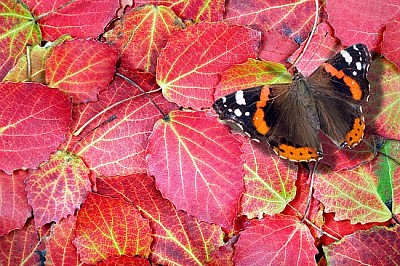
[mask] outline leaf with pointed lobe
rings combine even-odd
[[[147,71],[154,74],[157,63],[157,59],[161,50],[166,44],[171,35],[177,31],[185,28],[185,24],[173,12],[170,8],[163,6],[144,5],[134,9],[123,15],[121,19],[115,23],[115,27],[104,35],[107,42],[116,47],[120,55],[120,67],[127,69]]]
[[[21,229],[31,215],[32,208],[29,205],[26,198],[25,186],[24,181],[27,175],[27,171],[19,170],[18,171],[14,171],[12,175],[9,175],[0,170],[0,236],[4,235],[15,229]]]
[[[200,222],[194,217],[182,211],[177,210],[171,202],[162,197],[161,193],[156,188],[154,179],[146,174],[137,174],[129,176],[122,176],[97,179],[98,189],[98,193],[115,198],[122,198],[134,204],[141,212],[144,217],[148,219],[153,233],[152,253],[151,260],[152,264],[171,265],[209,265],[218,260],[224,265],[230,265],[229,263],[234,251],[223,243],[223,233],[220,227],[214,224],[210,224],[205,222]]]
[[[147,257],[150,253],[151,235],[151,231],[148,221],[141,217],[139,211],[131,204],[122,199],[115,199],[108,197],[90,193],[78,214],[75,230],[76,236],[73,242],[77,249],[82,262],[93,264],[107,258],[124,255],[139,256]]]
[[[109,90],[102,92],[99,96],[98,102],[75,106],[74,113],[74,123],[71,127],[73,133],[88,122],[90,122],[78,136],[70,136],[67,149],[81,157],[87,164],[90,170],[94,171],[98,175],[104,176],[127,175],[134,173],[146,172],[146,164],[145,160],[148,138],[152,131],[155,122],[162,116],[155,106],[148,98],[127,82],[118,78],[109,86]],[[160,92],[154,92],[149,95],[164,112],[169,112],[170,110],[177,109],[176,105],[166,101],[163,97]],[[154,80],[148,79],[150,74],[138,75],[134,80],[146,90],[150,88]]]
[[[161,120],[156,123],[147,148],[148,173],[154,176],[157,186],[165,197],[173,202],[176,207],[187,212],[200,220],[218,224],[226,228],[231,228],[233,220],[236,215],[240,196],[243,191],[243,162],[240,157],[242,153],[236,139],[228,133],[228,129],[221,124],[213,117],[207,117],[204,112],[192,112],[174,111],[169,114],[169,121]]]
[[[41,40],[41,35],[40,30],[33,17],[25,5],[18,1],[12,0],[2,0],[0,6],[0,82],[5,77],[9,70],[11,70],[13,66],[17,64],[18,60],[25,52],[26,47],[38,44]]]
[[[33,207],[33,211],[35,218],[35,225],[40,226],[53,221],[57,222],[63,218],[74,214],[75,210],[79,208],[84,201],[88,192],[91,191],[91,184],[89,178],[89,172],[81,158],[68,152],[63,151],[59,151],[51,156],[49,161],[39,167],[39,169],[31,171],[27,177],[26,182],[26,188],[29,204]]]
[[[95,39],[102,33],[107,25],[116,15],[116,11],[119,7],[120,2],[117,0],[98,0],[94,1],[74,0],[25,0],[24,2],[29,8],[35,16],[37,23],[40,27],[43,34],[43,39],[53,41],[63,35],[68,34],[75,38],[87,39],[90,38]]]
[[[382,53],[384,56],[396,64],[397,68],[400,68],[400,41],[398,37],[400,34],[399,26],[400,22],[400,16],[399,14],[396,18],[390,21],[386,24],[386,26],[385,30],[383,34]]]
[[[217,23],[208,23],[204,22],[185,28],[187,29],[172,36],[163,50],[158,60],[157,71],[157,82],[162,89],[164,95],[168,100],[176,103],[181,106],[197,109],[211,106],[213,101],[212,94],[212,90],[218,83],[220,78],[218,74],[236,64],[243,63],[250,57],[256,57],[260,38],[260,32],[240,26],[225,23],[221,22]]]
[[[63,141],[71,119],[71,103],[66,94],[38,83],[11,83],[0,83],[0,168],[9,174],[14,170],[20,168],[36,168],[40,162],[47,160],[50,154],[55,151],[59,144]]]
[[[52,54],[46,61],[46,80],[50,87],[57,88],[65,92],[72,97],[74,103],[93,101],[97,101],[97,94],[102,90],[106,89],[107,85],[112,81],[115,71],[118,57],[117,53],[113,48],[106,44],[91,40],[72,40],[66,42],[55,48]]]

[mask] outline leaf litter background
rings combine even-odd
[[[135,1],[23,1],[5,0],[0,7],[0,107],[0,265],[75,265],[83,263],[105,265],[221,265],[312,264],[345,265],[372,264],[393,265],[400,261],[399,227],[392,218],[400,213],[399,144],[400,120],[398,116],[400,93],[399,2],[387,0],[377,4],[372,1],[327,1],[325,5],[320,4],[318,27],[310,45],[297,67],[307,76],[325,60],[344,47],[358,42],[365,43],[375,55],[370,71],[371,95],[364,108],[367,124],[366,140],[353,150],[339,150],[323,135],[324,157],[316,171],[309,217],[302,221],[309,190],[308,173],[302,165],[279,159],[266,144],[253,142],[220,123],[210,107],[217,97],[236,90],[264,84],[289,83],[292,78],[286,68],[298,56],[311,29],[315,14],[315,3],[311,1]],[[115,76],[116,71],[127,76],[144,89],[168,116],[164,118],[151,101],[127,81]]]

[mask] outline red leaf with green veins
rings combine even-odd
[[[243,172],[241,154],[238,141],[228,133],[228,129],[221,124],[213,117],[208,117],[202,112],[189,112],[175,111],[170,113],[168,121],[160,120],[155,124],[154,131],[149,140],[147,161],[149,174],[155,177],[157,186],[165,197],[173,202],[175,206],[195,216],[200,220],[218,224],[226,228],[231,228],[234,217],[236,216],[239,198],[243,191]]]
[[[41,242],[38,232],[35,227],[33,219],[30,219],[25,225],[22,229],[13,231],[3,237],[0,237],[0,265],[38,265],[40,261],[40,257],[39,254],[45,252],[45,248]]]
[[[337,1],[326,1],[326,11],[329,18],[329,22],[335,30],[335,34],[341,41],[344,46],[348,46],[360,42],[365,44],[371,49],[380,45],[382,38],[382,32],[386,24],[395,18],[393,17],[400,12],[400,6],[397,0],[390,0],[380,1],[378,8],[374,5],[376,2],[372,0],[368,0],[361,2],[357,0],[339,0]]]
[[[122,199],[115,199],[95,194],[89,194],[85,202],[79,212],[76,224],[76,237],[73,242],[77,249],[82,262],[93,264],[102,260],[112,257],[124,255],[129,255],[133,256],[137,255],[146,257],[150,254],[151,232],[148,221],[142,218],[138,210],[131,204]]]
[[[47,160],[50,154],[55,151],[58,146],[63,140],[71,118],[71,105],[70,101],[65,94],[57,90],[51,89],[44,85],[32,83],[0,83],[0,168],[10,174],[14,169],[23,168],[36,168],[40,162]]]
[[[188,27],[187,29],[172,36],[158,59],[157,72],[157,82],[162,89],[165,97],[170,101],[176,102],[179,105],[199,109],[203,107],[210,107],[213,101],[212,93],[214,88],[218,83],[220,79],[219,73],[220,73],[236,64],[243,63],[250,57],[256,57],[260,38],[260,33],[254,30],[240,26],[228,24],[220,22],[221,23],[201,23]]]
[[[219,265],[228,265],[232,255],[232,251],[220,252],[219,248],[224,248],[222,239],[223,235],[221,228],[216,225],[200,222],[195,218],[182,211],[178,211],[174,208],[173,204],[161,196],[160,192],[155,187],[154,180],[149,176],[145,174],[138,174],[136,175],[97,179],[98,188],[98,192],[105,195],[113,197],[122,198],[134,204],[149,221],[153,232],[152,254],[151,259],[153,264],[170,265],[205,265],[213,262],[216,257],[223,263]]]
[[[50,87],[57,88],[65,92],[73,98],[74,103],[93,101],[97,101],[97,95],[100,91],[105,90],[115,74],[116,64],[118,56],[115,50],[106,44],[90,40],[73,40],[66,42],[55,48],[51,56],[46,61],[46,80]]]
[[[51,156],[50,161],[42,165],[38,169],[30,172],[26,180],[26,190],[28,194],[28,198],[29,204],[33,207],[33,211],[35,218],[35,225],[38,227],[53,221],[57,222],[68,215],[73,215],[76,209],[78,209],[85,199],[88,191],[91,191],[91,184],[89,178],[89,172],[82,160],[78,157],[68,152],[58,151],[55,155]]]
[[[376,227],[368,231],[358,231],[351,235],[345,237],[339,242],[330,245],[324,248],[328,265],[397,265],[400,260],[400,227],[397,227],[390,229],[383,227]]]
[[[115,46],[120,54],[121,62],[120,67],[126,69],[147,71],[151,73],[155,73],[155,71],[160,50],[165,46],[170,36],[174,35],[176,31],[185,27],[185,24],[175,15],[171,9],[163,6],[158,6],[146,5],[132,10],[126,14],[122,16],[121,20],[117,21],[115,27],[104,35],[108,43]]]
[[[249,26],[256,28],[266,35],[268,35],[268,30],[274,30],[285,36],[289,37],[299,43],[306,39],[312,27],[315,15],[315,1],[309,0],[298,1],[294,0],[286,1],[268,1],[258,0],[252,1],[232,0],[228,2],[226,7],[225,20],[228,22]]]
[[[0,4],[0,82],[4,78],[9,70],[17,63],[19,58],[24,54],[27,46],[31,46],[40,43],[41,39],[41,34],[39,28],[31,14],[27,8],[21,2],[13,0],[2,0]]]
[[[26,197],[25,186],[24,181],[26,177],[27,173],[24,171],[20,170],[13,172],[12,176],[0,171],[0,237],[15,229],[19,229],[23,227],[26,221],[31,215],[32,208],[28,204]]]
[[[236,266],[246,265],[315,265],[315,256],[318,252],[314,245],[314,240],[307,226],[294,217],[278,214],[280,215],[268,216],[261,220],[255,220],[251,222],[251,226],[241,233],[238,241],[235,245],[235,251],[234,262]]]
[[[144,4],[151,4],[161,6],[168,6],[181,18],[193,20],[197,22],[202,21],[219,21],[223,19],[223,14],[225,5],[225,1],[221,0],[205,1],[207,0],[181,0],[177,1],[165,0],[135,0],[135,6],[140,6]]]
[[[127,256],[123,255],[125,256],[112,257],[114,258],[108,258],[108,259],[97,263],[96,266],[115,266],[120,265],[143,266],[150,266],[150,264],[148,260],[144,258],[136,256],[135,257],[131,256]]]
[[[98,102],[76,106],[74,113],[74,120],[75,124],[71,127],[74,133],[87,122],[90,122],[79,135],[70,139],[68,149],[81,157],[96,174],[104,176],[127,175],[134,173],[146,172],[145,151],[148,142],[148,138],[152,131],[155,122],[163,116],[160,113],[151,101],[144,95],[139,95],[137,89],[126,82],[118,78],[109,88],[109,90],[101,93]],[[165,113],[177,108],[174,104],[167,102],[159,92],[149,94]]]
[[[257,143],[248,139],[240,138],[244,144],[242,148],[244,152],[244,158],[246,162],[244,165],[245,173],[244,179],[245,187],[245,191],[241,199],[241,213],[247,216],[249,219],[257,217],[262,218],[264,213],[270,215],[281,212],[291,200],[295,197],[296,193],[295,183],[297,175],[297,167],[291,162],[284,161],[273,152],[266,142],[261,143]]]
[[[47,237],[45,241],[46,249],[46,264],[53,265],[79,265],[79,259],[76,247],[71,243],[75,237],[75,228],[76,216],[71,215],[66,218],[62,219],[58,222],[51,225],[51,229],[52,233],[50,237]]]
[[[63,35],[68,34],[75,38],[80,38],[84,39],[89,38],[97,38],[110,21],[116,16],[116,11],[119,7],[119,0],[101,0],[91,1],[77,0],[73,1],[67,0],[58,0],[54,1],[50,0],[26,0],[24,2],[30,9],[34,15],[43,33],[43,38],[46,40],[53,41]]]

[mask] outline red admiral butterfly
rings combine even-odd
[[[369,83],[367,79],[367,74],[371,61],[371,56],[366,46],[362,44],[355,44],[343,50],[324,63],[307,78],[295,70],[292,84],[278,84],[261,86],[238,91],[216,100],[213,107],[221,119],[235,122],[252,138],[259,141],[266,140],[280,157],[294,161],[315,161],[321,159],[323,155],[321,144],[318,134],[320,130],[326,135],[340,148],[353,147],[359,143],[363,137],[365,126],[364,118],[362,114],[362,104],[368,100],[369,92]]]

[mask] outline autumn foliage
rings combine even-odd
[[[0,151],[0,265],[202,265],[394,265],[400,262],[400,231],[398,223],[400,211],[400,121],[400,65],[399,40],[400,4],[393,0],[377,1],[322,1],[318,11],[314,0],[267,1],[255,0],[178,1],[56,0],[3,0],[0,5]],[[211,106],[215,99],[235,90],[268,84],[291,82],[290,65],[301,55],[297,67],[306,77],[328,58],[345,47],[356,43],[365,43],[375,56],[368,75],[371,85],[369,101],[363,107],[367,126],[364,141],[353,150],[340,150],[322,134],[324,157],[315,170],[309,214],[303,218],[310,191],[309,171],[314,165],[289,162],[276,156],[266,143],[257,143],[219,121]],[[306,40],[313,30],[313,38],[304,51]],[[312,30],[317,12],[317,28]]]

